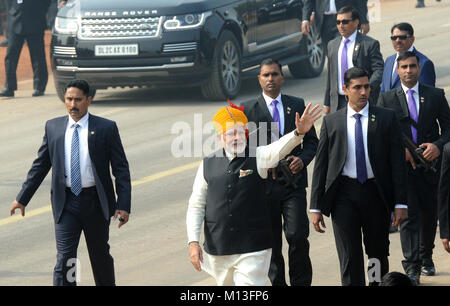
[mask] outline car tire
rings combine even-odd
[[[65,86],[61,85],[62,84],[55,83],[56,92],[58,97],[61,101],[61,102],[65,103]],[[90,95],[93,99],[94,98],[96,93],[96,89],[92,89],[91,87],[90,91]]]
[[[238,42],[234,34],[228,30],[224,30],[219,39],[212,60],[212,71],[208,80],[201,85],[201,91],[204,98],[208,100],[223,100],[235,98],[240,91],[241,83],[241,63],[242,59],[241,50]]]
[[[302,53],[311,55],[307,58],[289,65],[288,66],[289,70],[291,74],[294,78],[311,78],[319,76],[323,70],[324,65],[325,61],[325,51],[319,29],[312,25],[309,35],[304,38],[302,42]]]

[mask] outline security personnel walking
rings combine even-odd
[[[8,47],[5,59],[6,85],[4,89],[0,92],[0,96],[10,97],[14,97],[14,91],[17,90],[17,84],[16,71],[20,54],[25,40],[29,48],[34,77],[34,89],[33,96],[41,96],[44,94],[48,79],[48,74],[46,62],[44,39],[44,32],[46,28],[46,14],[51,0],[7,0],[8,4],[7,26],[8,30]]]

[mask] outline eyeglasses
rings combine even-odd
[[[340,25],[341,23],[345,25],[351,22],[352,21],[354,20],[351,19],[345,19],[341,20],[336,20],[336,25]]]
[[[392,41],[396,41],[398,39],[403,40],[407,40],[405,39],[412,37],[409,35],[398,35],[396,36],[392,36],[390,37]]]

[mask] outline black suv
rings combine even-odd
[[[109,87],[162,86],[200,86],[204,98],[212,100],[222,100],[235,97],[239,92],[242,78],[256,69],[261,61],[268,57],[277,59],[284,65],[288,65],[291,74],[296,78],[315,77],[322,72],[325,58],[324,51],[318,31],[313,30],[308,37],[303,37],[301,30],[302,0],[77,0],[69,0],[65,7],[59,10],[54,26],[51,47],[52,64],[56,89],[60,99],[64,101],[64,85],[75,77],[87,80],[93,89],[105,89]]]

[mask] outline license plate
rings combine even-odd
[[[138,55],[138,44],[129,44],[125,45],[96,45],[95,48],[95,55],[98,56],[121,56]]]

